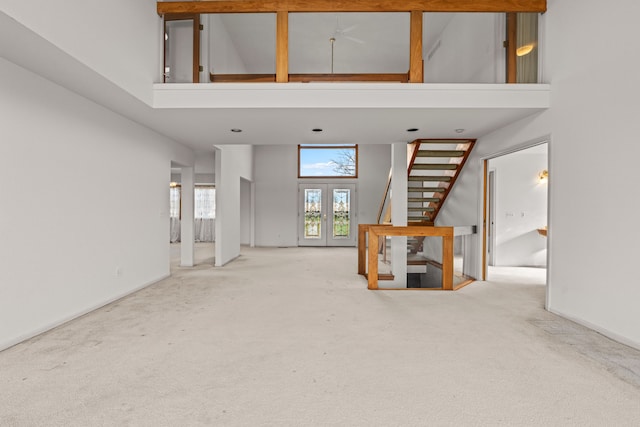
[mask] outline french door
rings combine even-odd
[[[355,220],[356,204],[356,184],[299,184],[298,209],[298,246],[355,246],[357,229]]]

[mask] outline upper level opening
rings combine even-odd
[[[218,82],[303,82],[350,81],[418,83],[538,83],[538,14],[546,9],[546,1],[494,1],[490,6],[471,4],[467,1],[452,1],[436,10],[409,10],[405,2],[393,0],[382,5],[345,7],[344,2],[307,1],[291,0],[279,5],[232,0],[223,2],[158,2],[158,11],[164,18],[164,81],[173,83]]]

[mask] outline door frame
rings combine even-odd
[[[193,51],[192,55],[193,59],[192,68],[192,83],[200,83],[200,35],[201,27],[199,14],[164,14],[163,29],[165,35],[167,31],[167,22],[174,21],[193,21]],[[163,67],[162,71],[163,79],[163,83],[166,83],[166,72],[165,72],[167,64],[167,41],[163,36]]]
[[[479,271],[481,276],[481,280],[488,280],[488,258],[487,254],[488,244],[488,218],[489,206],[488,187],[489,161],[496,158],[540,145],[545,144],[550,148],[551,142],[551,135],[546,135],[498,152],[482,157],[481,159],[483,166],[480,173],[482,174],[480,182],[481,187],[482,200],[480,204],[479,221],[482,225],[482,236],[479,247],[480,253],[479,259],[481,263]],[[549,260],[550,244],[550,236],[547,236],[547,277],[546,300],[547,307],[549,295],[548,282],[550,264]],[[551,185],[548,184],[547,191],[547,225],[550,226],[551,199],[550,201]],[[551,169],[551,165],[550,161],[551,155],[548,147],[547,162],[549,171]]]

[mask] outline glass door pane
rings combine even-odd
[[[320,239],[322,236],[322,189],[304,189],[304,204],[305,208],[304,213],[304,239]]]
[[[351,231],[350,228],[351,223],[350,200],[351,191],[348,189],[333,189],[333,239],[349,239]]]
[[[332,231],[327,238],[327,246],[355,246],[356,241],[357,229],[354,218],[355,208],[355,184],[328,184],[328,195],[330,195],[331,211],[328,220],[328,229]]]
[[[298,196],[299,200],[298,205],[298,246],[327,246],[327,216],[326,212],[327,206],[326,200],[327,194],[327,188],[326,184],[299,184]]]

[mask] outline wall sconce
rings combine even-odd
[[[538,178],[540,183],[546,183],[548,180],[549,175],[548,170],[545,169],[538,174]]]
[[[178,183],[176,182],[170,182],[170,188],[173,188],[178,187]]]
[[[522,57],[527,55],[531,52],[532,52],[535,47],[535,43],[530,43],[520,47],[516,49],[516,54],[518,57]]]

